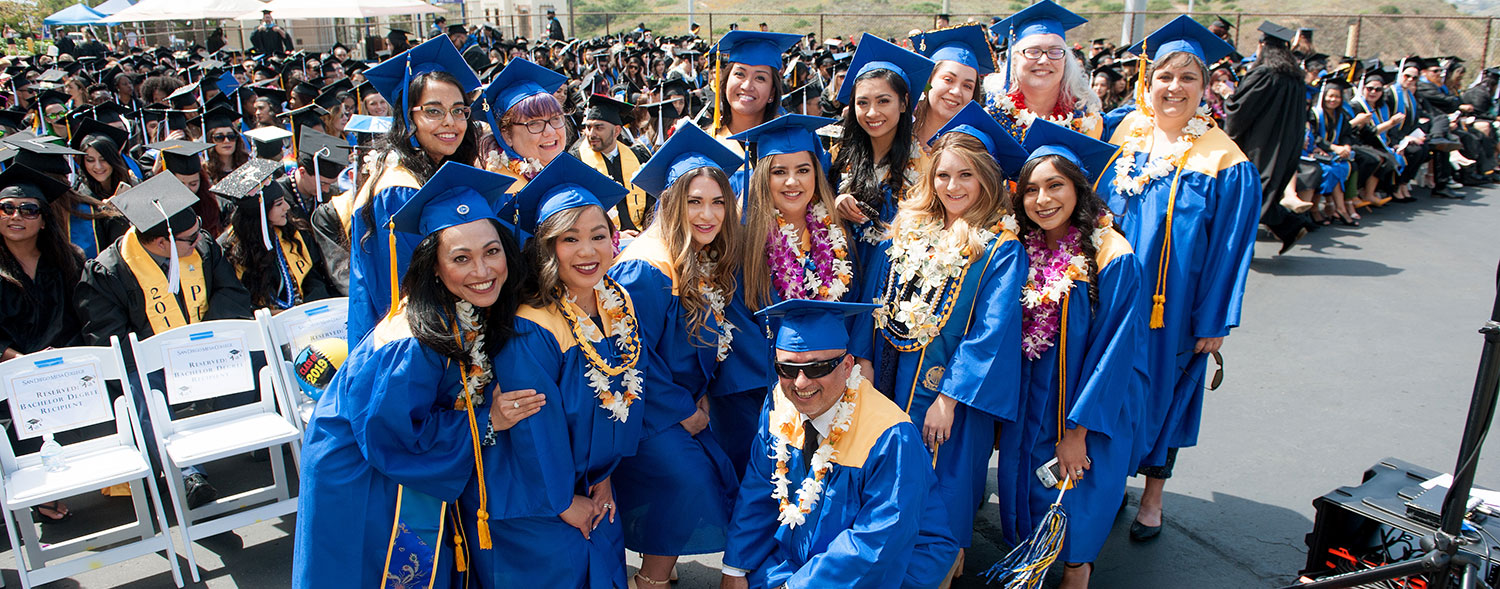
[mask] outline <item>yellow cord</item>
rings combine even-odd
[[[397,260],[397,239],[395,233],[394,218],[387,223],[390,279],[390,295],[388,306],[387,319],[396,315],[399,297],[399,288]]]
[[[467,414],[475,457],[479,499],[476,530],[480,550],[487,550],[493,548],[488,524],[487,499],[487,491],[480,439],[474,408],[474,397],[469,385],[469,372],[471,368],[466,363],[460,362],[460,376],[464,390],[464,397],[461,401]],[[465,346],[455,321],[453,328],[455,337],[461,349]],[[471,367],[475,370],[483,370],[477,367]]]
[[[1153,303],[1149,328],[1158,329],[1164,327],[1164,306],[1166,299],[1166,288],[1167,274],[1171,252],[1172,229],[1174,217],[1175,203],[1180,183],[1183,166],[1179,165],[1174,176],[1169,193],[1164,227],[1163,248],[1158,263],[1157,282],[1152,299]]]
[[[724,89],[722,82],[720,78],[721,73],[722,53],[724,49],[721,47],[719,51],[715,54],[714,81],[716,92],[714,99],[714,107],[712,125],[713,134],[717,135],[719,128],[721,117],[721,106],[723,97],[719,95]]]

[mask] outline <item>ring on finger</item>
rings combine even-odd
[[[520,401],[513,401],[513,408],[518,410],[521,406],[519,402]]]

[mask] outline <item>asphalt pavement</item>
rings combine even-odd
[[[1496,262],[1500,257],[1500,188],[1461,189],[1464,200],[1434,200],[1418,190],[1419,202],[1364,212],[1363,228],[1327,227],[1313,233],[1287,255],[1275,256],[1278,243],[1258,242],[1244,303],[1243,324],[1224,342],[1225,376],[1222,388],[1207,393],[1199,446],[1183,450],[1165,493],[1165,529],[1157,540],[1134,545],[1125,538],[1142,484],[1132,479],[1127,501],[1094,572],[1094,588],[1276,587],[1294,581],[1306,558],[1305,536],[1313,529],[1314,499],[1341,486],[1359,484],[1363,472],[1384,457],[1394,457],[1439,471],[1452,471],[1483,342],[1476,331],[1487,319],[1495,297]],[[289,586],[294,521],[289,517],[255,524],[195,545],[203,588],[273,588]],[[155,589],[173,587],[165,559],[158,554],[92,571],[47,587]],[[129,503],[92,494],[68,500],[76,515],[71,522],[44,527],[44,539],[52,541],[120,521]],[[994,503],[982,509],[960,588],[984,586],[979,573],[1004,555]],[[222,492],[233,492],[267,478],[268,463],[235,457],[207,470]],[[717,587],[718,556],[684,558],[679,567],[681,588]],[[1477,485],[1500,490],[1500,449],[1492,448],[1480,462]],[[0,576],[17,587],[15,552],[0,538]]]

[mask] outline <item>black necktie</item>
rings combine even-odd
[[[818,435],[810,419],[805,419],[803,424],[804,430],[804,438],[802,448],[802,459],[804,470],[809,470],[813,454],[817,451],[819,444]]]

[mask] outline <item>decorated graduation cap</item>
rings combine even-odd
[[[984,145],[986,150],[995,160],[1007,177],[1015,178],[1026,161],[1026,151],[1002,125],[986,112],[981,104],[975,101],[971,101],[947,122],[933,137],[934,142],[948,133],[953,132],[961,133],[974,137]]]
[[[520,158],[503,139],[498,123],[505,113],[525,99],[540,94],[549,94],[568,81],[566,76],[522,58],[517,58],[509,61],[496,78],[487,85],[473,108],[482,109],[498,144],[507,155],[513,158]]]
[[[407,50],[366,71],[365,77],[393,107],[399,105],[399,113],[410,128],[411,98],[406,95],[412,78],[417,75],[438,71],[444,71],[452,75],[458,82],[461,91],[466,94],[481,86],[479,80],[450,40],[443,36],[439,36]],[[413,136],[410,141],[413,147],[418,146]]]
[[[775,155],[803,152],[811,152],[825,172],[830,164],[826,159],[821,139],[816,133],[818,129],[838,122],[834,119],[816,116],[790,114],[781,116],[731,137],[733,139],[747,143],[753,161]]]
[[[849,346],[849,320],[857,316],[873,312],[878,306],[874,304],[838,302],[807,299],[788,299],[757,312],[774,334],[776,349],[791,352],[805,352],[831,350],[847,350]]]
[[[908,112],[915,108],[917,102],[916,98],[924,89],[935,63],[927,57],[898,46],[866,32],[862,37],[850,68],[850,74],[845,76],[837,96],[839,103],[852,104],[851,98],[856,80],[866,73],[877,70],[889,70],[894,72],[905,82],[910,95],[907,99],[907,108]]]
[[[743,158],[698,127],[691,125],[684,125],[677,130],[637,172],[630,180],[632,184],[657,198],[680,177],[693,170],[704,167],[715,167],[721,170],[726,176],[730,176],[744,164]]]
[[[1099,177],[1118,147],[1110,143],[1098,140],[1063,126],[1051,122],[1038,119],[1028,131],[1023,146],[1029,153],[1026,162],[1049,155],[1057,155],[1077,165],[1092,184]]]
[[[456,162],[446,162],[393,216],[391,221],[396,231],[422,236],[430,235],[441,230],[475,221],[487,219],[499,220],[499,211],[509,203],[510,196],[505,192],[515,179]]]
[[[212,144],[182,140],[169,140],[146,145],[145,148],[158,150],[166,168],[175,174],[184,175],[191,175],[200,173],[202,163],[200,154],[214,146]]]
[[[1141,42],[1130,48],[1131,53],[1144,56],[1146,51],[1151,51],[1150,59],[1158,63],[1172,53],[1185,52],[1194,56],[1205,66],[1216,62],[1234,51],[1234,47],[1216,35],[1187,15],[1180,15],[1149,35]]]
[[[77,120],[71,132],[70,146],[74,149],[83,150],[83,145],[88,137],[101,136],[113,142],[117,151],[125,147],[129,139],[129,133],[124,130],[101,122],[91,118]]]
[[[622,125],[635,106],[623,101],[599,94],[589,96],[589,103],[583,117],[585,121],[601,121],[618,126]]]
[[[0,198],[30,198],[38,200],[43,204],[48,204],[60,197],[70,189],[69,185],[45,173],[36,170],[26,165],[14,164],[6,167],[0,174]]]
[[[935,62],[944,61],[953,61],[976,69],[980,77],[995,72],[995,59],[982,25],[975,23],[915,35],[911,37],[912,44],[923,55]]]
[[[293,136],[291,132],[275,125],[256,128],[245,132],[246,136],[250,138],[254,148],[254,156],[258,158],[276,160],[280,160],[285,147],[285,141]]]
[[[198,218],[192,208],[200,199],[173,174],[157,174],[111,198],[110,202],[123,214],[145,242],[159,238],[169,238],[198,225]],[[174,245],[169,247],[169,265],[167,275],[170,293],[177,294],[180,285],[177,249]]]
[[[275,195],[267,195],[263,190],[281,164],[275,161],[257,158],[252,158],[210,188],[211,192],[225,197],[243,206],[248,199],[259,198],[262,243],[268,251],[273,249],[267,217],[264,213],[267,204],[266,199],[282,196],[278,191]]]
[[[796,34],[752,31],[735,30],[722,35],[714,48],[723,61],[746,65],[770,67],[779,72],[783,66],[782,54],[800,41],[802,37]]]
[[[375,135],[387,133],[390,130],[392,123],[391,117],[382,117],[367,115],[353,115],[345,125],[344,130],[349,133],[358,133],[366,135]]]
[[[28,140],[9,141],[5,142],[17,150],[11,162],[16,165],[25,165],[37,171],[61,176],[65,176],[70,173],[69,156],[79,155],[83,153],[65,146],[53,143],[45,138],[37,138]]]
[[[527,235],[534,235],[541,224],[556,214],[569,209],[593,205],[607,211],[613,208],[628,194],[628,189],[569,154],[561,154],[551,162],[516,195],[512,205],[516,211],[515,226]]]

